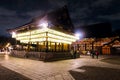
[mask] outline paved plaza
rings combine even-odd
[[[112,69],[116,69],[112,71],[114,72],[117,68],[117,74],[120,73],[120,65],[116,64],[112,64],[101,61],[102,59],[112,57],[110,56],[100,56],[99,59],[93,59],[89,56],[84,56],[83,54],[80,58],[76,59],[63,60],[50,62],[46,62],[34,60],[26,59],[11,57],[8,55],[2,55],[4,54],[0,55],[0,64],[4,67],[5,67],[26,77],[33,80],[95,80],[93,79],[87,79],[87,77],[86,77],[82,79],[80,79],[81,74],[82,75],[85,76],[85,73],[84,75],[80,73],[89,72],[90,72],[89,69],[92,69],[93,72],[95,72],[95,70],[99,72],[102,70],[107,70],[104,68],[107,68],[108,69],[107,72],[109,73],[109,68],[110,70]],[[100,70],[98,70],[98,67],[102,69]],[[119,76],[120,75],[116,76],[117,77]],[[89,75],[91,74],[86,74]],[[92,76],[94,77],[93,74]],[[119,78],[117,78],[115,78],[117,79]],[[119,79],[120,80],[120,77]]]

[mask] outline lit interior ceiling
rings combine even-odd
[[[38,42],[47,41],[54,42],[65,43],[70,44],[78,39],[78,38],[73,35],[71,35],[61,32],[51,29],[47,28],[43,28],[41,29],[31,30],[24,32],[18,33],[14,33],[13,32],[12,37],[17,39],[18,40],[22,43],[34,42]]]

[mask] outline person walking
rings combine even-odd
[[[75,50],[73,55],[74,57],[75,60],[76,58],[77,51]]]
[[[98,59],[99,54],[97,50],[95,53],[96,53],[96,58]]]
[[[71,55],[72,60],[74,57],[74,51],[72,50],[70,51]]]
[[[91,54],[92,58],[94,58],[95,52],[96,51],[92,51]]]
[[[80,53],[79,48],[76,52],[76,57],[79,58],[80,58]]]

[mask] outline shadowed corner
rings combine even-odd
[[[120,75],[120,69],[115,69],[103,67],[99,67],[89,66],[83,66],[74,70],[71,70],[69,71],[72,76],[75,80],[120,80],[119,73]]]
[[[32,80],[20,74],[13,71],[2,66],[1,65],[0,63],[0,80]]]
[[[107,63],[120,65],[120,56],[113,56],[113,57],[100,60],[103,62],[106,62]]]

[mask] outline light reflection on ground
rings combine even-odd
[[[7,54],[5,54],[4,57],[5,60],[9,60],[9,55]]]
[[[78,68],[84,66],[88,66],[103,67],[116,68],[114,69],[119,68],[120,70],[120,65],[115,65],[107,63],[101,61],[101,59],[107,58],[110,56],[99,56],[99,59],[93,59],[89,56],[87,56],[81,55],[81,57],[77,59],[63,60],[51,62],[46,62],[34,60],[20,58],[12,57],[7,54],[0,54],[0,64],[5,67],[12,70],[17,72],[21,74],[21,73],[26,76],[32,78],[34,80],[33,78],[35,78],[31,75],[35,75],[36,77],[40,77],[40,76],[44,78],[47,76],[51,76],[59,74],[63,74],[63,73],[71,70],[73,71],[80,72],[84,73],[82,72],[86,72],[86,70],[82,69],[79,70]]]

